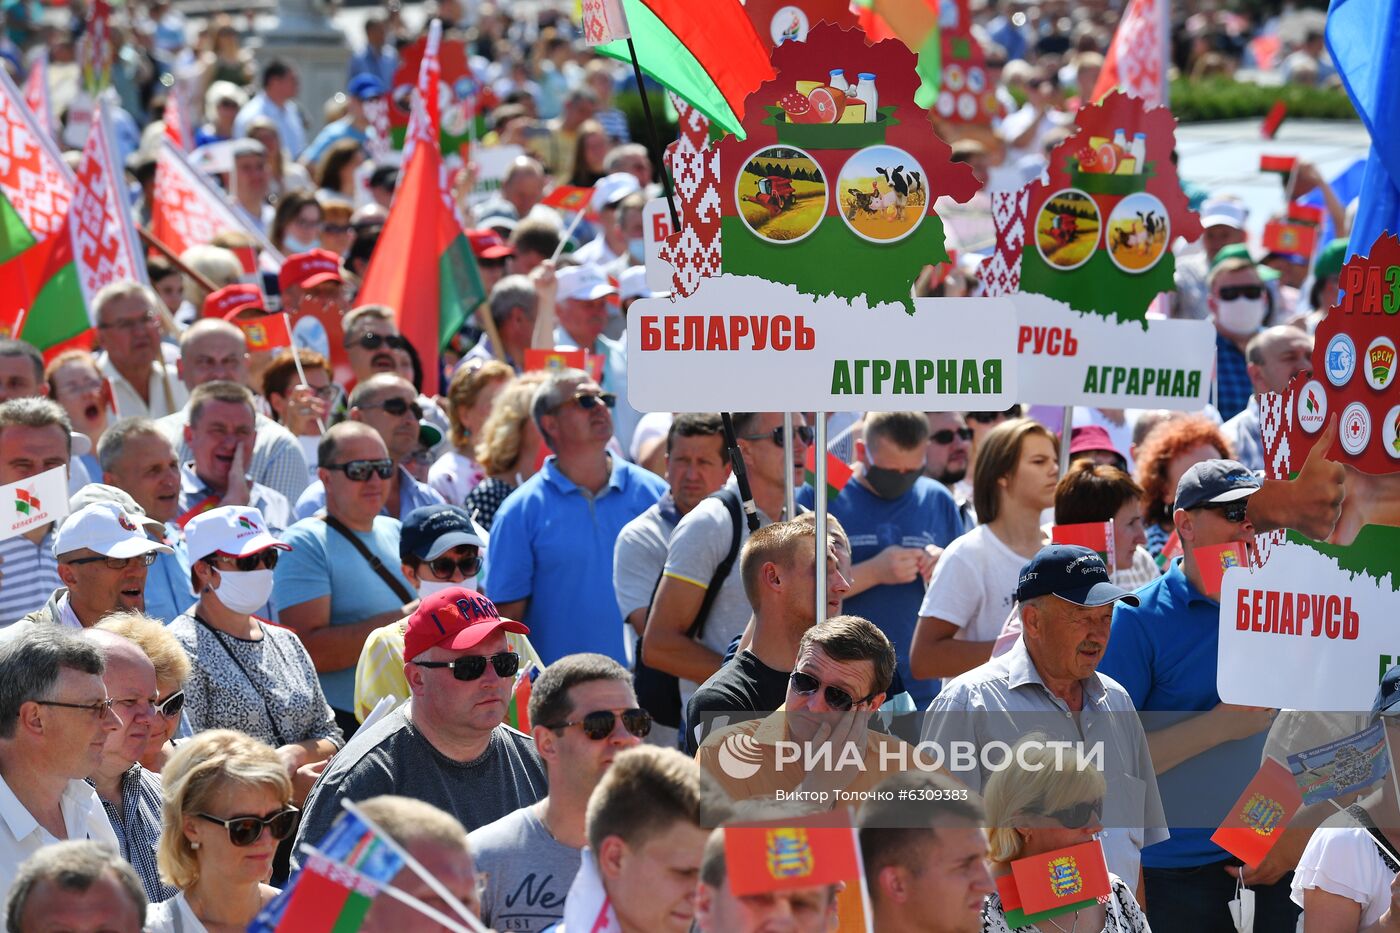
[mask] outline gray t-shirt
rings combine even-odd
[[[668,545],[680,517],[669,492],[662,499],[624,526],[616,540],[613,565],[613,582],[618,606],[624,622],[624,643],[631,657],[637,635],[626,623],[629,615],[639,609],[649,607],[666,562]]]
[[[566,896],[580,865],[582,850],[563,845],[554,838],[538,817],[533,806],[526,806],[488,825],[469,833],[468,840],[477,872],[490,878],[483,902],[482,920],[493,929],[515,933],[536,933],[562,920]]]
[[[733,540],[733,520],[724,502],[716,498],[706,498],[680,520],[671,538],[664,570],[664,574],[706,589],[718,567],[728,554]],[[732,640],[743,632],[753,612],[740,578],[740,562],[736,559],[730,572],[723,582],[709,614],[700,643],[723,656]],[[682,707],[699,685],[683,678],[680,682]],[[741,521],[740,549],[749,536],[747,521]],[[772,520],[759,511],[760,526],[767,526]],[[732,477],[726,485],[738,488]]]
[[[457,818],[469,832],[541,799],[547,792],[547,778],[530,737],[504,725],[496,726],[486,751],[472,762],[457,762],[441,754],[411,723],[403,706],[356,734],[334,758],[308,795],[294,849],[293,866],[299,866],[302,843],[317,844],[343,809],[340,802],[343,797],[356,802],[382,794],[394,794],[418,799],[439,807]]]

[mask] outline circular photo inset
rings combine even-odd
[[[1170,225],[1165,207],[1156,196],[1143,192],[1127,195],[1115,206],[1110,215],[1105,240],[1110,258],[1117,267],[1128,273],[1142,273],[1154,267],[1164,254],[1170,240]]]
[[[1346,453],[1354,455],[1360,454],[1369,442],[1372,431],[1370,412],[1362,402],[1353,402],[1344,409],[1340,423],[1340,440],[1342,448]]]
[[[1382,425],[1382,436],[1386,453],[1394,459],[1400,459],[1400,405],[1396,405],[1388,411]]]
[[[958,113],[965,120],[970,121],[974,119],[978,110],[978,102],[976,97],[972,93],[963,92],[958,97]]]
[[[943,74],[943,83],[950,90],[956,93],[961,90],[964,84],[964,72],[962,66],[955,64],[950,64],[945,67]]]
[[[1308,433],[1317,434],[1327,422],[1328,402],[1326,392],[1321,383],[1315,379],[1307,382],[1299,392],[1297,400],[1297,416],[1299,425]]]
[[[923,220],[928,202],[926,174],[918,161],[903,149],[887,145],[876,145],[859,151],[848,160],[840,172],[837,183],[838,201],[843,219],[854,234],[870,242],[891,243],[909,236]]]
[[[939,115],[947,118],[951,117],[955,111],[956,107],[956,101],[954,95],[949,91],[945,89],[940,92],[935,105]]]
[[[760,149],[750,156],[737,178],[735,196],[744,223],[753,234],[769,242],[783,244],[800,241],[811,234],[820,223],[826,211],[828,195],[828,185],[820,166],[805,150],[779,145]]]
[[[1061,270],[1069,270],[1081,266],[1091,258],[1098,243],[1101,223],[1101,216],[1096,202],[1085,191],[1067,187],[1053,194],[1041,208],[1036,220],[1036,247],[1042,258],[1049,264]]]
[[[984,70],[978,66],[974,66],[968,69],[967,83],[968,89],[974,93],[980,95],[986,88],[986,76]]]
[[[806,41],[809,24],[808,16],[800,7],[789,5],[781,8],[775,13],[770,23],[770,36],[774,45],[778,46],[788,41]]]

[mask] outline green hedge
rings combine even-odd
[[[1196,81],[1178,79],[1171,83],[1170,109],[1180,122],[1245,119],[1265,116],[1278,98],[1286,102],[1289,118],[1355,120],[1357,116],[1349,98],[1341,87],[1323,88],[1294,85],[1267,87],[1220,78]]]

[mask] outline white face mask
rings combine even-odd
[[[218,585],[213,591],[222,604],[229,609],[240,614],[250,614],[266,604],[272,592],[274,580],[274,572],[266,568],[248,572],[230,571],[221,571]]]
[[[307,241],[303,241],[289,234],[284,234],[283,241],[286,253],[289,255],[307,252],[320,246],[319,240]]]
[[[417,593],[420,598],[425,598],[447,588],[458,587],[475,590],[477,586],[476,577],[472,576],[460,582],[452,582],[440,581],[421,577],[417,589]]]
[[[1218,301],[1217,306],[1217,319],[1220,326],[1231,334],[1246,335],[1255,333],[1262,324],[1267,310],[1266,300],[1262,297],[1257,299],[1239,298],[1229,301]]]

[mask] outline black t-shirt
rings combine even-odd
[[[790,672],[774,670],[763,663],[751,651],[742,650],[695,691],[687,705],[686,715],[685,744],[688,754],[694,755],[701,743],[696,731],[702,736],[708,734],[717,716],[728,716],[721,726],[759,717],[775,710],[785,702]]]

